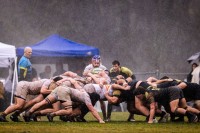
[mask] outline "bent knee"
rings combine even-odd
[[[171,110],[172,113],[176,113],[178,109],[178,107],[172,107]]]

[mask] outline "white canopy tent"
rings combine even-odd
[[[16,83],[18,82],[17,67],[17,61],[16,50],[15,46],[10,45],[6,44],[0,42],[0,67],[3,68],[9,68],[9,74],[6,80],[5,81],[5,85],[9,83],[12,84],[11,87],[5,87],[6,91],[8,91],[12,93],[11,96],[11,105],[13,101],[13,96],[15,84]],[[13,64],[14,62],[14,66]]]

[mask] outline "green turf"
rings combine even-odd
[[[146,132],[154,132],[164,133],[168,132],[173,133],[183,133],[181,132],[190,133],[195,133],[200,132],[200,122],[198,123],[186,123],[188,122],[174,123],[170,122],[166,123],[148,124],[144,122],[145,118],[137,115],[135,116],[136,122],[127,122],[126,120],[128,116],[128,112],[113,112],[112,115],[112,121],[104,124],[99,124],[89,113],[85,118],[89,121],[85,123],[79,122],[62,122],[58,120],[58,118],[54,119],[54,122],[47,122],[47,121],[46,117],[42,117],[42,121],[40,122],[21,122],[15,123],[17,122],[12,122],[0,123],[0,133],[4,132],[9,133],[45,133],[43,132],[52,133],[73,133],[77,132],[88,133],[112,133],[125,132],[130,133],[137,132],[141,133]]]

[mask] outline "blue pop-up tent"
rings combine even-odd
[[[94,55],[99,54],[99,49],[94,47],[79,43],[66,39],[56,34],[54,35],[52,35],[45,39],[37,43],[32,45],[27,45],[33,49],[32,57],[89,57]],[[26,47],[20,47],[18,48],[17,49],[17,56],[22,56],[24,53],[24,48]]]
[[[68,68],[72,71],[82,70],[88,63],[93,55],[99,55],[99,49],[92,46],[87,45],[79,43],[66,39],[56,34],[54,34],[39,42],[35,44],[27,45],[25,46],[28,46],[32,48],[32,55],[31,60],[30,58],[32,64],[55,64],[57,63],[68,64]],[[18,57],[19,60],[21,56],[23,56],[25,47],[20,47],[16,49],[17,55],[19,58]]]

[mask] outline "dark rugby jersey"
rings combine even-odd
[[[118,97],[122,100],[120,101],[129,101],[134,100],[134,98],[133,91],[129,90],[121,90],[121,95]]]
[[[139,81],[135,80],[130,81],[132,82],[128,82],[128,85],[131,87],[130,90],[134,91],[137,83]]]
[[[147,90],[147,94],[145,94],[145,96],[147,99],[149,94],[150,100],[152,96],[153,97],[155,102],[162,103],[160,104],[165,104],[170,102],[176,99],[179,99],[184,97],[183,94],[183,93],[180,88],[175,87],[163,88],[149,87]],[[150,101],[150,103],[152,102],[154,101]]]
[[[195,83],[183,82],[186,83],[187,86],[183,89],[182,90],[187,101],[194,100],[200,100],[200,85],[199,85]]]
[[[146,94],[145,92],[145,97],[149,102],[150,103],[154,102],[158,102],[162,100],[163,99],[165,99],[167,91],[167,89],[162,89],[155,87],[148,87],[147,90]]]
[[[172,81],[168,81],[161,83],[156,86],[159,88],[165,88],[178,85],[180,83],[175,80]]]
[[[138,85],[146,89],[151,86],[146,82],[143,81]]]

